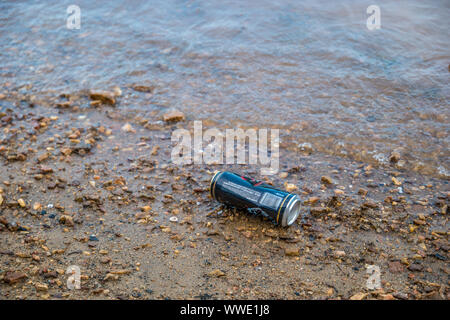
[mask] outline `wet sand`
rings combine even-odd
[[[171,133],[177,126],[190,127],[190,117],[175,124],[162,121],[163,114],[131,114],[127,110],[105,104],[90,106],[91,100],[86,93],[30,103],[31,97],[12,91],[4,91],[1,110],[0,175],[2,200],[0,220],[0,294],[2,299],[234,299],[349,299],[448,299],[448,212],[449,191],[447,181],[396,168],[397,158],[384,168],[313,152],[291,150],[282,143],[280,175],[265,179],[282,189],[285,182],[294,184],[303,201],[302,216],[290,228],[281,228],[264,219],[224,207],[211,199],[208,190],[211,174],[218,169],[227,169],[258,176],[258,168],[243,166],[175,166],[170,163]],[[72,264],[81,268],[81,290],[68,290],[65,271]],[[382,289],[369,291],[366,287],[368,265],[380,266]],[[123,88],[122,95],[137,93],[133,88]],[[177,217],[178,222],[171,222],[169,217]]]

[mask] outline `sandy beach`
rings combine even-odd
[[[167,1],[153,5],[138,1],[129,6],[113,0],[109,6],[99,6],[80,0],[82,20],[79,31],[65,28],[66,6],[59,3],[19,3],[4,1],[0,9],[0,299],[354,299],[408,300],[413,299],[449,299],[448,235],[449,176],[449,81],[448,22],[448,3],[435,1],[422,9],[417,0],[402,9],[397,4],[385,3],[381,30],[367,31],[364,5],[351,1],[325,8],[311,0],[299,5],[284,1],[223,4],[215,1],[183,4]],[[171,159],[173,131],[180,129],[193,130],[194,121],[202,121],[204,128],[280,129],[279,168],[277,174],[261,176],[259,164],[174,164]],[[216,170],[228,170],[253,177],[300,196],[302,203],[300,218],[289,228],[278,227],[270,220],[219,204],[210,197],[209,183]],[[68,288],[68,268],[79,270],[80,289]],[[368,280],[374,267],[379,271],[380,284],[371,290]],[[420,31],[426,35],[418,46]]]

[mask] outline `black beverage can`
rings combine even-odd
[[[256,210],[262,213],[263,215],[272,219],[279,225],[284,227],[293,224],[299,215],[301,208],[301,201],[298,195],[276,189],[260,181],[234,173],[225,171],[220,171],[215,173],[210,183],[210,188],[211,196],[216,200],[222,203],[244,210]]]

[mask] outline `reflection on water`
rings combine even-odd
[[[184,111],[191,120],[209,119],[221,126],[268,126],[284,128],[282,142],[299,147],[309,142],[315,151],[376,163],[386,162],[393,151],[400,152],[407,168],[448,178],[450,167],[449,136],[449,73],[450,53],[448,48],[450,12],[450,3],[446,1],[376,1],[381,9],[381,30],[369,31],[366,27],[366,8],[373,2],[361,1],[226,1],[82,1],[75,3],[81,7],[81,30],[66,29],[66,9],[73,1],[1,1],[0,6],[0,84],[11,83],[14,88],[32,83],[31,91],[38,93],[71,92],[92,88],[108,88],[139,83],[153,84],[158,88],[151,98],[144,98],[140,95],[125,97],[119,107],[156,109],[174,107]]]

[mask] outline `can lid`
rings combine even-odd
[[[299,196],[295,195],[290,199],[290,200],[287,205],[286,208],[283,213],[281,224],[283,227],[292,225],[296,220],[298,217],[300,213],[301,207],[301,202]]]

